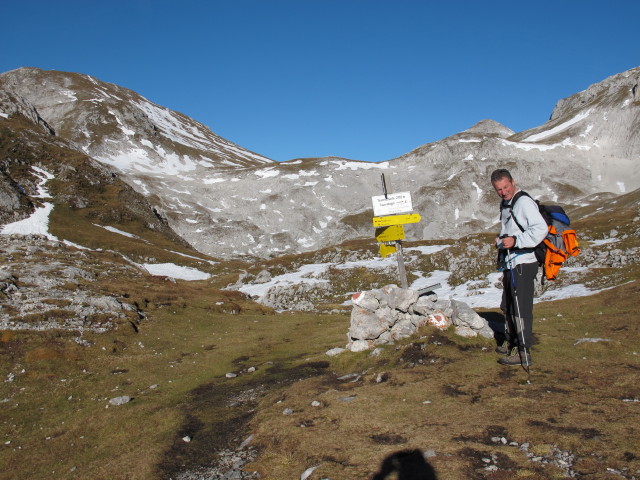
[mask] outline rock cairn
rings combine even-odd
[[[482,336],[486,338],[494,338],[494,332],[485,320],[465,303],[457,300],[440,300],[435,292],[431,292],[421,295],[417,290],[400,288],[395,285],[388,285],[383,288],[355,293],[352,297],[353,310],[352,308],[347,348],[352,351],[365,351],[378,345],[389,344],[401,339],[414,335],[420,327],[431,325],[442,330],[454,325],[456,334],[466,337]]]

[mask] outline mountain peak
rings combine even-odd
[[[497,136],[502,138],[506,138],[514,134],[514,131],[496,121],[489,119],[485,119],[478,122],[471,127],[460,133],[468,133],[486,135],[490,135]]]

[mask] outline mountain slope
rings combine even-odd
[[[499,166],[511,169],[519,185],[538,198],[572,205],[597,192],[625,193],[640,187],[640,142],[637,133],[640,129],[639,67],[604,80],[575,95],[559,101],[548,123],[518,134],[492,120],[484,120],[462,132],[436,142],[423,145],[398,158],[379,163],[360,162],[335,157],[274,163],[215,136],[199,123],[147,101],[131,91],[78,74],[21,69],[0,75],[0,113],[22,112],[43,128],[72,141],[78,149],[117,170],[124,181],[146,196],[177,233],[198,250],[211,255],[229,257],[252,255],[266,257],[313,250],[355,238],[373,238],[371,196],[381,194],[380,173],[387,173],[394,191],[410,191],[415,211],[422,215],[423,222],[406,227],[409,240],[455,238],[492,227],[497,218],[496,203],[489,181],[490,172]]]
[[[11,223],[28,217],[39,207],[48,202],[55,206],[54,213],[67,212],[66,216],[76,227],[70,226],[61,239],[70,237],[73,242],[83,233],[77,226],[81,221],[86,229],[93,223],[109,225],[135,225],[137,229],[145,229],[149,234],[165,241],[175,248],[189,248],[188,244],[170,228],[167,221],[152,206],[145,197],[137,192],[104,165],[70,147],[67,141],[50,135],[42,131],[34,131],[32,125],[19,115],[10,119],[0,118],[0,222]],[[38,193],[41,174],[50,176],[47,188],[50,198],[45,199]],[[49,227],[50,231],[60,232],[64,226],[59,222]]]

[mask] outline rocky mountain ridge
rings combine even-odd
[[[250,255],[265,257],[313,250],[354,238],[373,238],[371,197],[381,193],[380,173],[387,173],[393,191],[410,191],[415,212],[422,214],[423,221],[406,227],[409,240],[454,238],[491,228],[497,218],[496,203],[488,178],[492,169],[505,166],[515,174],[519,185],[541,200],[577,205],[596,192],[624,193],[640,187],[640,141],[636,133],[640,130],[640,67],[613,76],[557,103],[548,123],[518,134],[494,121],[484,120],[462,132],[417,148],[400,157],[379,164],[333,157],[276,163],[215,136],[209,129],[181,114],[160,107],[128,90],[85,75],[33,69],[20,69],[0,75],[0,122],[9,122],[17,112],[27,116],[45,132],[68,140],[75,148],[107,166],[139,193],[144,195],[177,234],[202,253],[229,258]]]

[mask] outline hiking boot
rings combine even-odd
[[[516,347],[513,347],[510,352],[509,356],[501,357],[497,362],[506,366],[521,366],[527,367],[531,366],[532,362],[530,353],[530,349],[520,349]]]
[[[508,355],[513,347],[514,347],[514,343],[508,340],[504,340],[502,344],[496,347],[495,352],[504,355]]]

